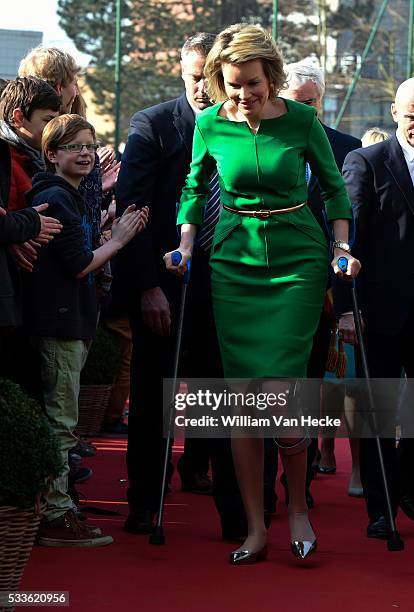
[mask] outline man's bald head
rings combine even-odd
[[[391,106],[391,113],[394,120],[398,125],[397,131],[401,137],[405,139],[410,146],[414,147],[414,78],[411,78],[401,83],[396,92],[395,99]]]
[[[396,92],[395,97],[395,103],[399,103],[405,101],[409,99],[414,99],[414,78],[410,78],[400,84]]]

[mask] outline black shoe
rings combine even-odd
[[[280,478],[280,482],[284,489],[285,495],[285,505],[288,506],[289,504],[289,493],[288,489],[287,480],[285,473],[283,472]],[[308,487],[306,487],[305,492],[305,497],[307,505],[309,509],[313,508],[315,504],[314,499]]]
[[[182,483],[182,490],[197,494],[208,495],[212,495],[213,491],[213,485],[211,480],[207,474],[196,473],[191,477],[187,480],[181,479]]]
[[[71,469],[69,475],[69,481],[73,484],[77,484],[84,483],[92,477],[93,473],[92,469],[85,467],[80,467],[76,469]]]
[[[367,537],[372,538],[381,539],[385,540],[389,538],[391,533],[390,526],[388,520],[384,516],[380,516],[377,520],[371,520],[367,528]]]
[[[96,448],[94,445],[87,442],[83,440],[79,440],[76,445],[76,446],[71,449],[70,453],[74,453],[82,457],[91,457],[95,455],[96,453]]]
[[[335,475],[336,473],[336,467],[326,467],[318,465],[316,471],[321,474],[328,475]]]
[[[104,424],[101,431],[103,433],[115,434],[126,435],[128,434],[128,425],[123,422],[123,420],[117,420],[116,422]]]
[[[152,533],[154,525],[154,520],[155,512],[145,509],[134,511],[130,511],[130,512],[124,524],[123,530],[129,533],[136,534],[148,534]]]
[[[256,552],[252,552],[248,550],[241,550],[230,553],[229,560],[230,564],[235,565],[249,565],[254,564],[258,562],[266,560],[267,556],[267,547],[266,544],[263,548]]]
[[[185,474],[177,468],[179,472],[181,479],[181,485],[182,491],[205,495],[212,495],[213,491],[213,487],[211,479],[209,478],[207,474],[197,473],[191,475]]]
[[[409,518],[414,521],[414,498],[410,495],[405,495],[401,497],[399,505],[402,510],[406,515]]]
[[[188,492],[206,495],[212,495],[213,491],[213,486],[211,480],[206,473],[198,472],[191,472],[188,468],[184,459],[184,455],[182,455],[177,462],[177,470],[180,476],[182,490]]]

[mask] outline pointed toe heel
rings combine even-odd
[[[291,551],[295,557],[300,558],[298,559],[304,560],[317,550],[317,539],[312,542],[308,541],[297,541],[291,542]]]
[[[231,553],[229,559],[229,563],[233,565],[249,565],[254,564],[258,562],[263,561],[267,558],[267,544],[263,548],[256,552],[252,552],[248,550],[242,550],[236,551]]]

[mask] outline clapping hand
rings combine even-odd
[[[149,211],[147,205],[140,210],[135,210],[135,205],[129,205],[126,209],[121,217],[116,218],[113,222],[112,227],[112,239],[117,241],[121,247],[128,243],[135,235],[143,230],[147,224]]]
[[[113,148],[105,146],[106,147],[99,147],[97,150],[97,154],[99,158],[101,171],[102,175],[103,175],[109,170],[113,163],[115,159],[115,152]]]

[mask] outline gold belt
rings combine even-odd
[[[223,208],[228,211],[233,213],[238,214],[245,216],[253,217],[261,219],[265,219],[273,215],[281,214],[295,211],[300,209],[304,207],[308,202],[303,202],[292,207],[272,210],[268,209],[254,210],[244,210],[236,209],[223,205]]]

